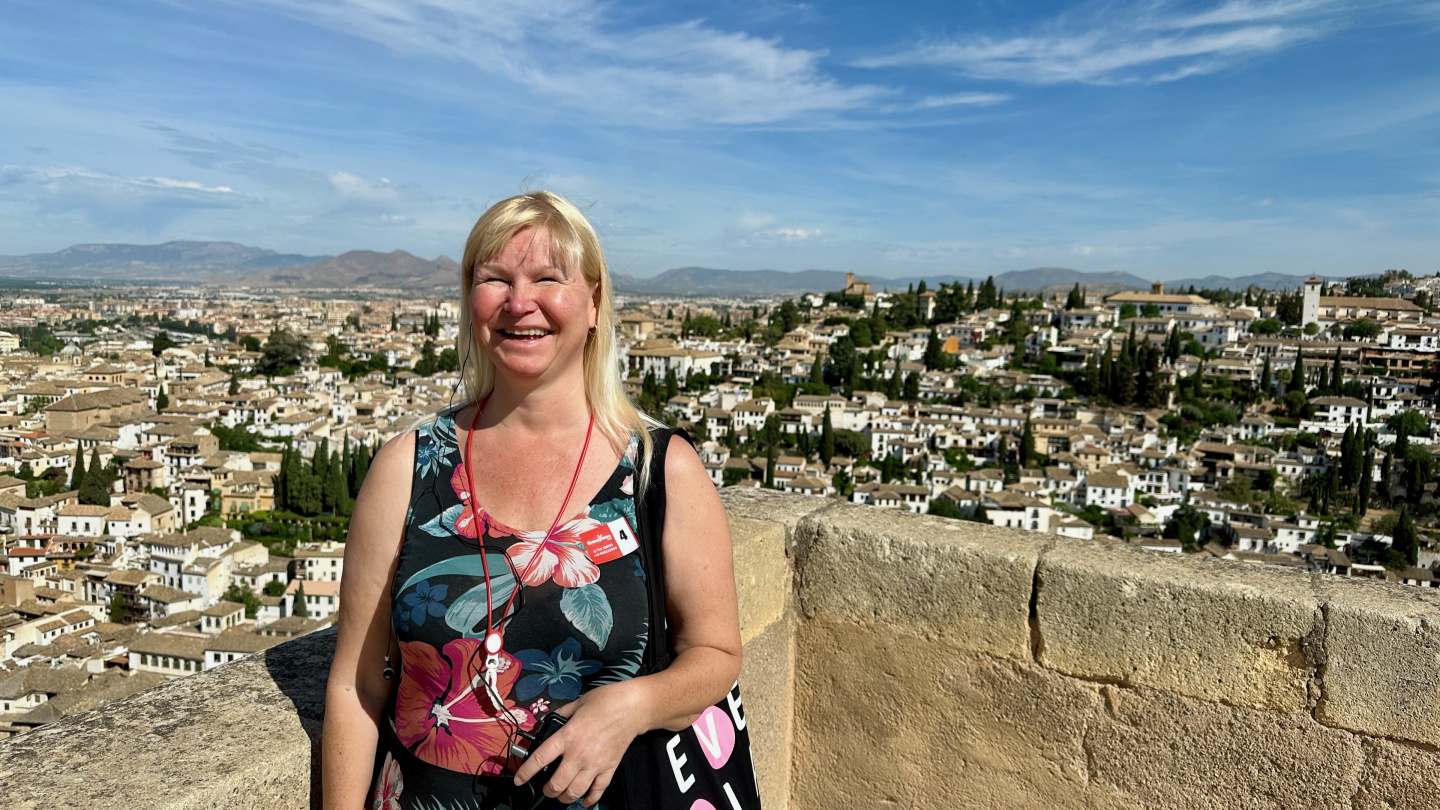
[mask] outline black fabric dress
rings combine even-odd
[[[648,642],[647,562],[634,538],[637,437],[633,438],[615,470],[588,505],[570,505],[568,517],[547,540],[544,528],[529,530],[503,526],[471,499],[452,415],[443,415],[417,429],[411,502],[397,571],[391,587],[393,626],[401,651],[396,690],[382,722],[371,793],[371,810],[486,810],[509,807],[511,776],[519,762],[507,754],[515,728],[531,730],[539,717],[594,687],[635,677],[640,671]],[[535,554],[539,554],[507,617],[496,688],[505,707],[499,711],[482,682],[485,656],[481,649],[488,622],[500,622],[505,604]],[[620,769],[599,805],[607,810],[622,810],[624,791]],[[505,475],[506,470],[478,461],[474,476]],[[489,568],[490,585],[487,597],[484,568]]]

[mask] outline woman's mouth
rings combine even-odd
[[[500,329],[499,331],[502,336],[508,339],[524,342],[532,342],[537,341],[551,334],[551,330],[539,329]]]

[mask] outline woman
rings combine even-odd
[[[355,505],[346,551],[336,652],[329,677],[323,735],[323,792],[325,808],[483,808],[509,803],[509,790],[559,758],[542,792],[564,804],[624,806],[620,785],[609,791],[620,759],[635,736],[652,729],[682,730],[725,694],[739,673],[741,651],[729,532],[718,496],[693,447],[677,436],[667,445],[663,472],[668,504],[661,541],[669,627],[677,657],[661,672],[637,677],[647,632],[646,565],[632,544],[610,542],[635,525],[635,496],[644,491],[653,448],[646,421],[624,395],[618,371],[610,277],[597,237],[581,213],[565,199],[542,190],[501,201],[479,218],[468,239],[462,264],[462,312],[458,347],[469,404],[388,441],[373,462]],[[550,711],[569,721],[522,761],[510,751]]]

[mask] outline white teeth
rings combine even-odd
[[[528,329],[524,330],[502,330],[507,335],[519,337],[540,337],[548,334],[548,330],[534,329]]]

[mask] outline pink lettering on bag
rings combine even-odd
[[[715,706],[709,706],[692,725],[703,752],[711,767],[717,770],[726,763],[734,750],[736,734],[734,726],[726,712]]]
[[[697,799],[691,806],[690,810],[716,810],[713,804],[704,799]]]

